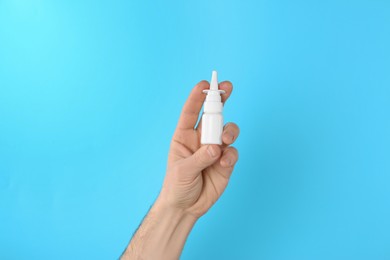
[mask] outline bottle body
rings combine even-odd
[[[205,112],[202,117],[202,123],[201,140],[201,144],[217,144],[221,145],[222,143],[223,120],[223,118],[222,113],[207,113]]]
[[[210,89],[203,90],[203,93],[206,93],[207,95],[205,99],[203,108],[204,113],[202,119],[201,144],[217,144],[222,145],[223,118],[222,114],[223,110],[223,106],[221,96],[225,91],[219,89],[217,77],[217,72],[213,71],[211,80],[210,85]]]

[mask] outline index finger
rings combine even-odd
[[[199,114],[206,96],[202,91],[210,88],[209,82],[204,80],[197,83],[192,90],[186,102],[183,107],[179,120],[177,127],[181,129],[194,129],[195,126],[198,120]]]

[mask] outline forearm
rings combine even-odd
[[[181,253],[185,242],[192,228],[196,221],[195,217],[191,215],[185,214],[183,210],[171,208],[167,206],[158,199],[152,207],[137,231],[136,232],[121,259],[146,259],[165,259],[169,260],[174,259],[179,259]]]

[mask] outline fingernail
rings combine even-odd
[[[234,134],[230,131],[226,131],[225,135],[226,135],[231,142],[234,140]]]
[[[224,163],[228,166],[230,167],[232,164],[232,160],[228,157],[224,159]]]
[[[209,145],[207,149],[208,152],[211,157],[215,157],[217,154],[216,148],[211,145]]]

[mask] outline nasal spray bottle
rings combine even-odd
[[[219,90],[218,85],[217,72],[213,70],[210,85],[210,89],[202,91],[207,94],[204,104],[203,110],[204,112],[202,116],[202,125],[201,140],[201,144],[217,144],[222,145],[223,117],[222,113],[223,109],[223,105],[221,99],[221,94],[225,94],[225,90]]]

